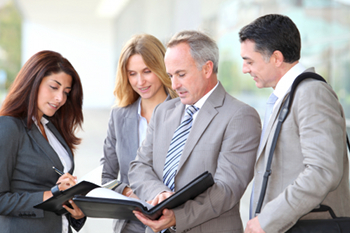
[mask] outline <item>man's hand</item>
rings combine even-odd
[[[158,232],[164,229],[166,229],[172,226],[176,225],[176,221],[174,212],[173,211],[168,209],[164,209],[162,213],[163,215],[157,220],[151,220],[145,216],[140,212],[139,211],[135,211],[133,212],[138,219],[144,224],[150,227],[154,232]]]
[[[150,204],[154,206],[158,204],[166,199],[170,196],[174,194],[174,192],[165,191],[161,193],[156,196],[153,200],[149,201],[146,201]]]
[[[248,221],[246,228],[244,232],[245,233],[265,233],[263,229],[261,227],[259,222],[258,217],[256,217]]]
[[[122,195],[133,198],[138,199],[140,198],[138,196],[134,194],[133,190],[129,187],[125,187],[122,193]]]

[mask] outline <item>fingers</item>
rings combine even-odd
[[[59,185],[59,189],[62,191],[67,189],[76,184],[77,178],[76,176],[72,176],[71,174],[67,173],[66,173],[60,177],[59,178],[56,183],[57,184]]]
[[[75,201],[69,200],[70,205],[71,203],[72,208],[70,208],[66,205],[63,205],[63,209],[64,208],[70,213],[72,217],[76,219],[80,219],[84,217],[85,216],[83,212],[81,210],[74,202]]]
[[[155,232],[157,232],[175,225],[176,223],[176,221],[174,213],[172,210],[164,209],[163,211],[163,215],[158,219],[160,220],[151,220],[149,219],[140,212],[139,211],[135,211],[133,212],[136,217],[144,224],[148,226]]]
[[[150,203],[150,204],[155,206],[156,205],[163,201],[173,194],[174,192],[165,191],[161,193],[154,198]]]
[[[139,199],[137,195],[135,194],[133,194],[135,193],[131,190],[127,192],[126,195],[127,197],[136,198],[134,199]]]

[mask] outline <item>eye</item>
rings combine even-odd
[[[54,86],[50,86],[51,89],[55,90],[59,89],[58,88]]]
[[[67,97],[71,94],[68,92],[64,92]]]
[[[146,73],[151,73],[152,71],[147,69],[143,72]]]
[[[129,72],[129,76],[133,76],[136,75],[136,72]]]
[[[179,77],[184,77],[185,75],[185,73],[179,73]]]

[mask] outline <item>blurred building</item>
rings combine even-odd
[[[346,115],[350,119],[350,80],[347,76],[350,72],[350,0],[61,0],[57,1],[39,0],[13,0],[22,18],[22,64],[35,53],[41,50],[54,50],[68,58],[81,76],[84,90],[84,132],[80,132],[83,142],[75,158],[77,164],[75,173],[78,177],[97,167],[102,153],[103,140],[105,136],[109,114],[109,108],[113,105],[114,99],[113,93],[116,70],[121,49],[126,41],[134,34],[145,33],[153,34],[165,44],[174,33],[186,29],[199,29],[209,34],[217,41],[220,51],[219,78],[225,87],[232,95],[256,108],[262,117],[264,110],[265,102],[273,89],[258,90],[250,75],[244,75],[241,70],[242,63],[238,33],[242,27],[263,14],[277,13],[289,16],[299,28],[302,39],[302,54],[301,62],[307,67],[314,66],[319,73],[325,77],[337,93]],[[90,219],[80,232],[111,232],[111,220]],[[244,225],[247,221],[250,191],[249,186],[241,204],[241,214]],[[2,3],[9,0],[0,0],[0,8]],[[2,50],[0,46],[0,60]]]
[[[56,1],[34,0],[15,0],[23,18],[22,41],[22,62],[26,61],[31,55],[40,50],[47,49],[56,50],[68,58],[77,69],[82,78],[85,92],[84,101],[84,107],[108,107],[112,105],[114,99],[112,93],[119,54],[123,45],[132,35],[140,33],[151,33],[165,43],[175,32],[185,29],[199,29],[205,31],[216,39],[219,45],[221,55],[219,71],[220,78],[224,85],[232,94],[256,107],[259,111],[261,107],[260,98],[264,103],[266,95],[273,90],[257,91],[253,81],[248,75],[242,75],[241,68],[240,48],[237,34],[240,28],[260,16],[269,13],[278,13],[288,15],[297,25],[300,30],[302,38],[302,57],[301,62],[306,66],[313,66],[327,79],[337,92],[347,114],[350,115],[350,81],[346,78],[350,68],[350,0],[215,0],[118,0],[64,0]]]

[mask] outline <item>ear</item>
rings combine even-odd
[[[276,67],[280,67],[284,61],[284,57],[282,53],[278,50],[277,50],[275,51],[274,51],[271,57],[271,61],[275,64]]]
[[[213,63],[212,61],[208,61],[203,65],[202,70],[202,71],[206,78],[208,78],[212,75],[213,71]]]

